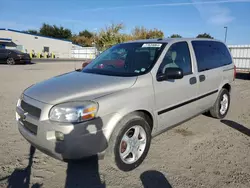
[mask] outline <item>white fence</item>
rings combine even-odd
[[[73,49],[71,51],[71,57],[74,58],[89,59],[94,59],[96,56],[98,52],[96,48],[94,47],[81,47],[83,48]]]
[[[237,69],[237,70],[241,70],[243,71],[245,70],[250,71],[250,45],[229,45],[228,48],[230,49],[235,65]]]

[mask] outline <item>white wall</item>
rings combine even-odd
[[[13,42],[17,44],[18,45],[23,45],[24,49],[28,49],[27,50],[29,54],[33,49],[36,53],[40,53],[43,51],[44,47],[49,47],[49,52],[52,53],[52,52],[57,56],[55,57],[66,58],[70,58],[71,56],[72,43],[71,41],[67,41],[50,38],[39,36],[28,34],[17,32],[6,30],[0,30],[0,38],[11,38]]]

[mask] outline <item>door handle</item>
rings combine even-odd
[[[189,81],[190,84],[192,85],[197,83],[197,81],[196,77],[191,77]]]
[[[204,80],[206,79],[205,75],[200,75],[199,78],[200,82],[206,81]]]

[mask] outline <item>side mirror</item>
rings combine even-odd
[[[162,81],[172,79],[182,79],[183,77],[183,73],[182,69],[178,68],[166,68],[165,71],[165,73],[157,75],[157,81]]]

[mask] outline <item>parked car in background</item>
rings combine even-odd
[[[82,64],[82,68],[86,67],[90,62],[91,64],[91,60],[86,60],[88,61],[84,61]]]
[[[12,65],[22,63],[22,64],[29,63],[31,62],[31,58],[30,58],[29,54],[21,52],[22,51],[7,49],[0,49],[0,63],[6,63],[10,65]]]
[[[229,109],[230,101],[231,84],[234,79],[234,66],[231,55],[225,44],[217,40],[203,39],[182,39],[165,39],[143,40],[119,44],[112,47],[101,54],[84,67],[81,71],[75,71],[58,76],[34,85],[25,90],[18,101],[16,109],[16,117],[20,133],[35,147],[47,154],[61,160],[79,159],[94,155],[105,156],[109,162],[124,171],[132,170],[141,164],[148,153],[152,137],[157,135],[174,126],[204,112],[210,112],[212,117],[220,119],[225,117]]]

